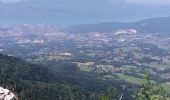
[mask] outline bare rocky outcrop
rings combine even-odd
[[[10,90],[2,88],[1,86],[0,89],[0,100],[18,100],[16,97]]]

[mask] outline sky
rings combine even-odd
[[[64,25],[81,24],[85,23],[86,24],[91,23],[108,22],[112,21],[125,22],[134,21],[147,18],[153,17],[170,16],[170,0],[0,0],[0,25],[9,24],[27,24],[31,23],[36,24],[60,24]]]
[[[6,3],[14,3],[24,1],[28,1],[26,0],[0,0],[1,2]]]
[[[170,4],[170,0],[124,0],[131,3],[145,4],[158,4],[156,5],[168,4],[166,3]],[[29,1],[27,0],[0,0],[1,1],[5,3],[12,3],[24,1]],[[75,0],[73,0],[73,1],[74,1]],[[113,0],[113,1],[114,1],[115,0]]]
[[[159,5],[166,5],[170,4],[170,0],[123,0],[130,3],[143,4]],[[13,3],[25,1],[30,1],[28,0],[0,0],[1,2],[6,3]],[[75,0],[71,0],[73,1]],[[111,0],[113,1],[115,0]]]
[[[140,4],[147,5],[145,4],[150,5],[170,5],[170,0],[126,0],[127,2],[132,3]]]

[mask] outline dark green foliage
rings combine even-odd
[[[102,96],[101,95],[100,100],[118,100],[119,98],[117,91],[113,88],[108,88],[106,93]]]
[[[105,88],[101,82],[94,79],[89,80],[89,78],[83,78],[79,76],[79,78],[74,75],[63,73],[55,73],[55,74],[50,72],[47,68],[42,66],[31,64],[21,60],[14,57],[10,57],[2,55],[0,55],[0,86],[2,86],[11,90],[16,93],[17,97],[18,95],[19,100],[98,100],[100,93],[95,92],[93,88],[91,90],[90,88],[96,85],[96,87],[101,87]],[[91,84],[91,87],[90,85],[86,84]],[[102,84],[100,85],[97,84]]]
[[[137,94],[136,92],[134,98],[136,100],[169,100],[167,96],[167,94],[166,90],[162,87],[158,85],[157,85],[153,82],[151,80],[149,76],[150,75],[146,75],[141,88],[138,92],[137,90]]]

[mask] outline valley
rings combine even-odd
[[[54,25],[21,25],[19,26],[4,27],[0,29],[0,53],[21,58],[31,63],[36,64],[40,64],[44,66],[48,66],[50,70],[51,69],[56,72],[61,72],[66,70],[97,74],[95,77],[105,81],[113,81],[111,80],[123,81],[124,84],[132,84],[128,86],[131,87],[131,85],[137,86],[140,85],[145,74],[149,73],[153,81],[157,82],[164,87],[170,92],[169,86],[170,78],[170,41],[170,36],[161,36],[161,33],[144,33],[139,31],[135,29],[117,29],[110,32],[101,32],[97,31],[93,32],[75,32],[71,31],[66,28],[61,27]],[[67,69],[61,67],[63,63],[67,66],[74,66]]]
[[[170,100],[170,0],[0,0],[0,100]]]

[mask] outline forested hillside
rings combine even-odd
[[[0,86],[7,88],[11,90],[16,94],[19,99],[20,100],[98,100],[102,93],[103,93],[107,86],[111,86],[112,82],[110,84],[106,82],[99,80],[96,78],[89,78],[89,76],[83,75],[72,74],[67,72],[67,74],[59,72],[54,73],[50,72],[49,68],[48,68],[38,65],[31,64],[27,62],[14,57],[4,56],[5,55],[0,55]]]

